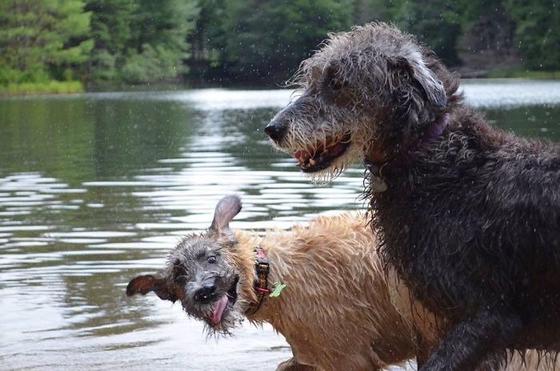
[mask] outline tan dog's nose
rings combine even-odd
[[[201,303],[207,303],[211,301],[211,300],[214,296],[216,290],[216,286],[213,284],[205,286],[204,286],[196,291],[194,294],[194,300]]]

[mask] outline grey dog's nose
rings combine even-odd
[[[282,140],[285,135],[287,131],[287,126],[280,117],[277,116],[266,126],[264,130],[267,135],[274,141],[278,143]]]
[[[201,303],[207,303],[211,301],[211,300],[214,296],[216,290],[216,286],[212,284],[212,285],[203,286],[203,287],[197,290],[194,294],[194,300]]]

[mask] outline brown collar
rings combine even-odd
[[[257,312],[260,308],[265,297],[269,295],[271,291],[268,287],[268,275],[270,271],[270,266],[268,258],[265,251],[262,247],[259,246],[255,248],[255,269],[256,277],[254,283],[254,289],[256,293],[258,300],[257,304],[248,310],[246,314],[253,314]]]

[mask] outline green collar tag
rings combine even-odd
[[[269,297],[279,297],[281,293],[287,286],[286,284],[280,282],[276,282],[278,283],[275,283],[274,290],[270,293]]]

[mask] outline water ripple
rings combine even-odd
[[[232,91],[217,88],[193,91],[133,93],[97,93],[67,97],[0,100],[0,116],[7,119],[0,127],[0,227],[0,334],[0,363],[15,369],[185,369],[274,369],[277,363],[291,356],[284,340],[265,325],[265,330],[244,325],[231,338],[207,340],[201,323],[185,317],[178,305],[160,301],[154,295],[127,299],[124,292],[128,280],[140,273],[157,272],[163,265],[169,251],[185,234],[203,232],[210,224],[216,203],[223,195],[233,193],[242,196],[243,209],[230,226],[260,232],[268,228],[286,228],[319,215],[329,215],[341,210],[366,208],[360,196],[363,187],[361,167],[352,168],[328,186],[313,185],[296,169],[292,160],[270,148],[262,129],[276,110],[294,98],[292,91]],[[486,111],[495,124],[526,135],[560,138],[559,108],[545,106],[511,108],[528,104],[559,104],[560,82],[518,81],[471,82],[462,85],[470,105],[499,108]]]

